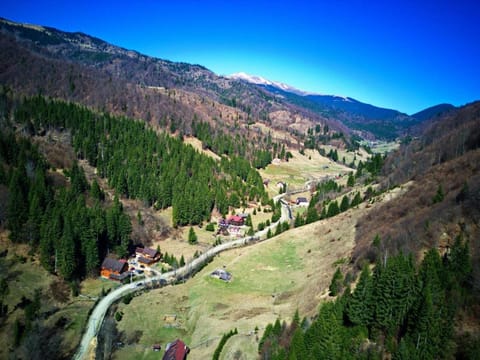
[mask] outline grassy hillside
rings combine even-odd
[[[152,291],[135,298],[127,305],[120,303],[117,311],[123,312],[123,319],[116,324],[125,346],[116,351],[115,356],[120,359],[137,358],[149,359],[157,356],[150,348],[153,343],[165,344],[178,336],[185,340],[192,349],[191,355],[193,359],[210,358],[222,335],[236,327],[240,333],[227,341],[228,352],[249,359],[255,358],[258,345],[254,327],[260,328],[257,335],[261,336],[264,325],[278,318],[289,320],[297,309],[303,314],[311,316],[315,315],[319,303],[328,298],[328,285],[337,266],[348,272],[348,264],[354,245],[357,219],[376,207],[362,205],[359,209],[352,209],[336,217],[292,230],[257,245],[223,253],[193,278],[184,284]],[[233,275],[232,282],[226,283],[208,276],[215,269],[223,267]],[[173,325],[165,321],[165,315],[177,315]],[[394,197],[402,191],[398,189],[388,196]]]
[[[0,334],[0,358],[6,359],[14,353],[16,341],[22,341],[21,346],[15,350],[16,357],[28,358],[33,350],[40,351],[47,358],[58,359],[69,358],[73,353],[79,341],[87,320],[90,309],[94,306],[96,297],[116,284],[108,281],[97,279],[90,279],[83,282],[79,288],[79,296],[73,297],[68,283],[49,273],[41,266],[37,257],[30,254],[27,246],[10,243],[7,232],[1,232],[0,237],[0,268],[2,272],[2,277],[6,282],[8,290],[3,302],[7,312],[1,319]],[[39,316],[29,325],[24,320],[31,302],[34,301],[36,292],[40,292],[40,306],[38,310]],[[17,324],[31,326],[28,338],[16,340]]]

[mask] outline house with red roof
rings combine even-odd
[[[190,351],[190,350],[186,345],[184,342],[179,339],[178,339],[173,342],[167,344],[166,346],[165,353],[162,359],[165,360],[186,360],[187,356]]]
[[[237,215],[233,215],[228,218],[227,221],[229,225],[239,226],[243,226],[244,225],[244,221],[245,219],[241,216]]]

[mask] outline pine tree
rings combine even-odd
[[[385,264],[375,266],[374,281],[373,301],[375,305],[375,310],[374,317],[376,325],[385,330],[386,333],[392,335],[396,329],[404,320],[408,312],[411,308],[416,298],[418,287],[412,256],[406,257],[402,255],[389,258]]]
[[[365,265],[362,271],[357,285],[354,292],[352,293],[347,305],[346,312],[348,317],[351,322],[357,325],[362,325],[366,326],[370,325],[373,320],[373,313],[374,309],[373,298],[373,284],[368,265]]]
[[[349,206],[350,206],[349,201],[349,199],[347,195],[344,195],[341,202],[340,207],[340,212],[344,212],[344,211],[348,210]]]
[[[332,217],[340,213],[340,208],[339,210],[338,204],[336,200],[329,202],[329,204],[327,214],[326,213],[327,218],[330,217]]]
[[[22,174],[20,170],[16,169],[13,172],[9,186],[9,194],[7,206],[7,225],[10,232],[10,237],[12,241],[19,242],[24,240],[24,225],[28,219],[28,204],[26,194],[28,191],[28,185],[25,181],[27,175]]]
[[[319,220],[319,218],[317,210],[315,206],[309,206],[308,210],[307,208],[307,213],[305,223],[307,224],[312,223],[318,220]]]
[[[450,273],[451,273],[461,286],[470,287],[472,281],[471,277],[472,271],[472,265],[470,257],[469,242],[463,242],[463,237],[460,235],[455,238],[454,243],[450,250],[448,257],[447,267]]]
[[[303,217],[301,215],[297,215],[296,217],[295,215],[295,220],[293,225],[296,227],[299,227],[303,225]]]
[[[93,229],[87,228],[83,234],[82,243],[84,243],[85,253],[85,268],[86,274],[93,277],[98,276],[98,269],[100,264],[99,253],[98,248]]]
[[[444,197],[444,193],[442,185],[440,184],[437,189],[436,193],[432,200],[434,204],[443,201]]]
[[[188,240],[189,244],[196,244],[198,240],[198,238],[193,228],[194,227],[190,227],[189,233],[188,236]]]
[[[357,191],[351,203],[351,207],[355,207],[359,205],[362,201],[359,191],[358,193]]]
[[[343,276],[340,270],[341,269],[337,267],[337,268],[332,278],[329,288],[329,295],[332,296],[336,296],[341,290],[342,286]]]
[[[308,355],[308,353],[307,349],[305,345],[304,335],[302,330],[301,328],[297,326],[293,334],[290,344],[290,348],[289,355],[288,359],[299,359],[297,360],[303,359],[307,359]]]
[[[338,316],[338,304],[334,302],[326,302],[320,307],[318,318],[313,322],[311,327],[306,331],[305,338],[305,343],[308,353],[311,354],[313,359],[341,359],[342,347],[341,325]]]
[[[99,185],[96,179],[94,179],[92,183],[90,191],[90,195],[95,199],[101,201],[105,200],[104,199],[104,194]]]
[[[117,248],[117,253],[120,257],[125,258],[128,254],[128,249],[130,242],[130,236],[132,229],[130,219],[127,214],[121,213],[118,219],[118,232],[120,241]]]
[[[60,245],[57,256],[58,258],[58,269],[60,274],[64,279],[69,280],[73,279],[77,269],[76,262],[75,240],[74,237],[73,228],[70,219],[67,218],[64,225],[63,234],[60,240]]]
[[[347,181],[347,186],[349,187],[353,187],[355,183],[355,177],[353,173],[350,173]]]
[[[271,229],[272,228],[268,228],[267,235],[266,233],[267,239],[268,239],[272,237],[273,235]]]

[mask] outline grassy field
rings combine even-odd
[[[222,335],[236,327],[240,334],[228,340],[225,352],[248,359],[255,358],[258,344],[253,331],[258,326],[260,337],[264,327],[279,318],[289,320],[297,308],[302,315],[314,316],[320,302],[329,298],[327,294],[328,285],[340,259],[349,259],[354,243],[356,218],[368,210],[362,206],[333,218],[293,230],[254,246],[224,252],[193,278],[184,284],[155,290],[133,299],[129,305],[119,304],[119,310],[124,312],[123,318],[117,325],[127,340],[136,331],[143,331],[138,341],[119,350],[115,356],[119,359],[139,358],[149,359],[155,356],[150,348],[153,343],[165,344],[180,336],[192,349],[189,359],[210,358]],[[209,277],[210,273],[217,268],[224,268],[233,274],[233,280],[228,283]],[[173,325],[165,321],[165,316],[175,314],[176,319]]]
[[[260,170],[262,178],[271,180],[268,187],[269,195],[273,196],[278,194],[279,188],[275,185],[280,181],[285,182],[292,188],[299,188],[304,186],[305,182],[309,180],[322,178],[326,176],[333,176],[353,171],[350,168],[334,162],[327,158],[320,155],[317,151],[309,150],[305,150],[305,155],[300,154],[298,151],[291,151],[293,158],[287,162],[283,161],[278,164],[269,164],[266,169]]]
[[[377,141],[373,143],[372,143],[368,141],[363,141],[362,140],[361,145],[369,145],[373,153],[380,153],[382,154],[390,152],[397,149],[400,145],[400,141],[392,141],[388,142],[382,141]]]

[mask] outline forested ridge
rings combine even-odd
[[[321,305],[317,316],[310,323],[306,318],[301,322],[297,312],[291,324],[281,323],[279,319],[273,324],[268,325],[259,344],[260,359],[379,359],[387,357],[404,359],[474,358],[480,349],[480,339],[463,338],[454,334],[455,317],[459,311],[475,303],[475,299],[472,295],[472,269],[468,244],[459,236],[450,250],[442,256],[434,249],[428,250],[421,265],[416,268],[413,257],[401,254],[393,257],[386,256],[377,262],[372,273],[367,263],[364,267],[355,289],[351,294],[349,285],[340,273],[340,286],[346,288],[342,295],[335,300],[326,302]]]
[[[213,209],[225,214],[233,207],[245,206],[248,201],[268,201],[261,177],[248,161],[239,157],[223,157],[218,161],[200,153],[180,139],[164,132],[158,133],[150,129],[142,122],[95,112],[75,104],[36,96],[15,102],[3,97],[4,119],[13,118],[13,124],[2,128],[0,140],[1,182],[8,187],[6,223],[12,241],[31,244],[32,251],[39,251],[42,264],[50,271],[55,271],[67,280],[80,279],[88,275],[96,275],[101,261],[109,250],[121,257],[128,255],[128,246],[132,243],[130,218],[123,212],[121,201],[116,196],[112,202],[107,202],[102,190],[94,179],[92,186],[87,182],[81,166],[75,161],[70,169],[64,169],[64,173],[70,180],[68,186],[54,186],[55,172],[26,135],[47,134],[52,130],[70,133],[72,145],[78,158],[87,160],[120,196],[142,200],[145,205],[162,209],[173,206],[173,225],[199,224],[209,220]],[[24,135],[12,132],[14,124]]]
[[[108,179],[109,184],[122,196],[143,200],[147,206],[154,206],[161,209],[173,206],[173,225],[197,224],[209,219],[214,207],[223,214],[227,214],[229,206],[237,207],[249,201],[267,200],[261,177],[248,161],[233,155],[229,158],[223,157],[220,162],[200,153],[180,139],[164,132],[158,133],[147,127],[144,122],[134,120],[123,117],[116,117],[103,113],[95,113],[81,106],[38,96],[23,100],[15,110],[15,120],[37,131],[38,129],[63,128],[72,133],[72,144],[79,158],[86,159],[91,165],[96,167],[100,176]]]
[[[78,280],[88,275],[96,276],[101,260],[106,254],[108,249],[116,251],[119,256],[126,255],[130,237],[131,226],[129,217],[123,213],[122,207],[117,197],[111,207],[102,200],[102,193],[97,184],[89,185],[81,168],[76,163],[64,173],[70,178],[70,186],[66,187],[54,185],[54,180],[49,172],[48,165],[36,147],[28,140],[24,138],[17,139],[13,133],[2,131],[0,135],[0,157],[3,163],[0,167],[2,171],[1,183],[8,186],[8,200],[6,208],[6,225],[10,232],[10,238],[15,243],[29,243],[32,253],[39,251],[41,264],[48,270],[57,273],[68,281]],[[87,206],[87,197],[93,198],[94,202],[93,206]]]

